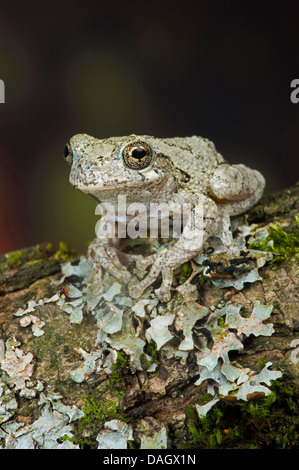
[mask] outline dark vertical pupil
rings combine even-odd
[[[143,158],[147,154],[146,150],[140,147],[138,147],[132,151],[132,157],[135,158],[139,159]]]

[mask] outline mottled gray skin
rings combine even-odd
[[[129,287],[130,295],[134,298],[139,298],[145,289],[154,282],[161,272],[162,282],[157,294],[161,301],[169,301],[174,270],[198,254],[209,237],[222,231],[223,239],[229,250],[232,240],[229,225],[229,216],[242,214],[255,205],[262,195],[265,184],[263,176],[257,171],[242,165],[228,165],[216,150],[214,144],[207,139],[195,136],[183,138],[168,138],[162,139],[144,135],[132,135],[125,137],[116,137],[99,140],[85,134],[79,134],[72,137],[69,144],[70,155],[66,159],[71,164],[70,183],[75,187],[90,195],[97,201],[116,205],[118,194],[126,194],[128,204],[132,202],[142,202],[146,205],[153,202],[177,203],[190,202],[193,208],[203,207],[203,224],[197,226],[190,241],[185,227],[179,239],[175,241],[166,249],[146,258],[128,256],[130,260],[135,259],[138,268],[145,269],[152,264],[149,274],[139,284]],[[109,240],[96,239],[90,244],[88,258],[94,273],[95,281],[100,287],[101,266],[118,280],[127,283],[132,276],[119,260],[119,253]],[[153,153],[152,163],[147,167],[141,170],[132,169],[127,167],[122,156],[122,151],[130,142],[143,141],[151,146]]]

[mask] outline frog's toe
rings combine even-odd
[[[129,286],[129,293],[130,297],[134,299],[138,299],[142,294],[144,290],[145,289],[140,288],[140,286],[139,285]]]
[[[132,276],[130,272],[126,270],[123,270],[120,275],[119,281],[120,280],[124,283],[128,283],[130,280]]]
[[[173,277],[173,271],[174,270],[169,267],[165,267],[162,271],[162,282],[160,288],[155,291],[155,292],[157,296],[161,302],[166,302],[170,301],[171,297],[171,288]]]
[[[111,259],[106,258],[102,258],[101,261],[101,266],[112,276],[118,280],[125,283],[129,281],[131,277],[131,275],[129,271],[123,266],[120,264],[118,262],[116,267],[111,261]]]
[[[155,290],[155,292],[159,300],[164,303],[169,302],[171,299],[171,295],[170,288],[168,289],[164,288],[166,289],[158,288],[160,289]]]
[[[133,298],[139,298],[147,287],[151,285],[157,278],[161,270],[162,269],[154,264],[151,269],[148,275],[141,281],[136,285],[130,287],[129,290],[130,296]]]

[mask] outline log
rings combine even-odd
[[[168,304],[159,304],[151,286],[140,303],[129,298],[126,288],[106,274],[104,296],[94,294],[85,258],[74,253],[63,244],[56,253],[50,243],[45,243],[0,256],[0,448],[141,448],[145,449],[250,448],[295,448],[298,442],[299,374],[299,317],[298,286],[299,230],[298,226],[299,188],[298,184],[264,197],[250,212],[234,220],[235,234],[241,234],[247,245],[238,258],[220,256],[207,250],[205,259],[196,259],[177,274],[172,299]],[[264,315],[264,319],[250,326],[249,321],[255,315]],[[257,276],[246,282],[248,273]],[[135,275],[141,277],[145,274],[134,270]],[[248,378],[242,380],[241,369]],[[228,318],[235,318],[229,325]],[[257,385],[250,384],[250,377]]]

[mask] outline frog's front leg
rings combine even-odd
[[[137,285],[131,286],[129,290],[131,297],[138,298],[142,295],[143,291],[156,280],[161,272],[162,280],[161,286],[157,291],[158,298],[163,302],[169,301],[171,297],[171,288],[174,270],[181,266],[185,262],[191,259],[200,252],[204,243],[217,229],[219,223],[217,205],[209,198],[198,194],[196,204],[188,216],[186,224],[178,241],[166,249],[137,263],[137,267],[144,268],[152,264],[149,274]]]
[[[98,293],[101,293],[101,278],[102,268],[103,268],[116,279],[122,282],[127,283],[131,277],[130,273],[120,261],[118,256],[118,252],[117,247],[113,246],[110,239],[102,238],[97,238],[89,245],[88,252],[88,262],[92,269],[94,281],[94,283],[98,290]]]

